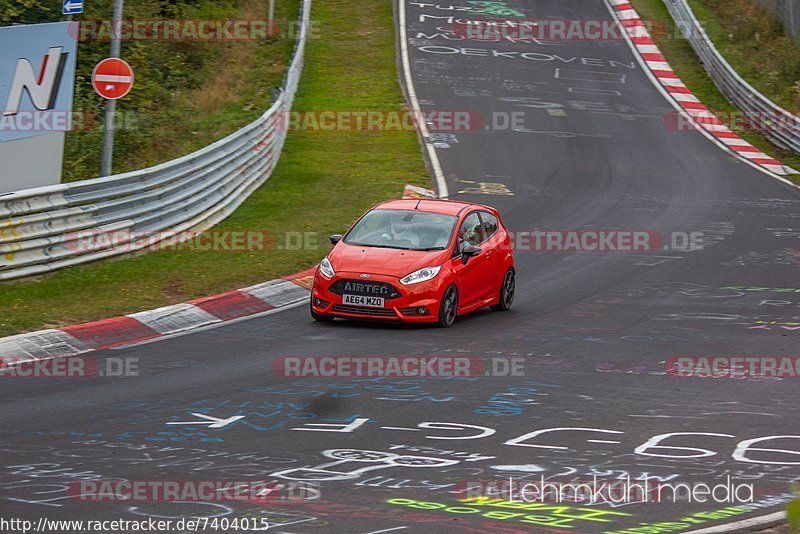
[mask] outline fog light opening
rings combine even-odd
[[[314,306],[318,307],[323,308],[328,306],[329,302],[319,298],[320,297],[313,297],[313,302]]]

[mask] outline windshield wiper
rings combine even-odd
[[[445,250],[446,247],[429,247],[425,248],[414,248],[409,250],[420,251],[428,251],[441,250]]]
[[[345,243],[354,246],[362,246],[378,248],[398,249],[403,250],[418,250],[407,247],[394,246],[386,245],[375,244],[355,243]]]

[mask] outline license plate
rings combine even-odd
[[[384,306],[384,298],[346,294],[342,296],[343,304],[355,305],[368,307],[383,308]]]

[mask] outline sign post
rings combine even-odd
[[[109,176],[112,172],[113,149],[114,137],[114,121],[116,110],[116,99],[108,99],[106,105],[104,139],[103,151],[101,165],[101,176]],[[111,37],[110,51],[109,58],[118,58],[120,54],[122,20],[123,12],[123,0],[115,0],[114,4],[113,19],[113,33]]]
[[[274,29],[274,18],[275,4],[275,0],[269,0],[268,15],[268,23],[269,27],[268,32],[270,38],[273,37]]]

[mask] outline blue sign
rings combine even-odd
[[[59,22],[55,23],[0,27],[0,142],[31,137],[70,130],[71,124],[78,28],[78,22]]]
[[[66,15],[70,15],[81,14],[83,11],[83,0],[62,0],[62,14]]]

